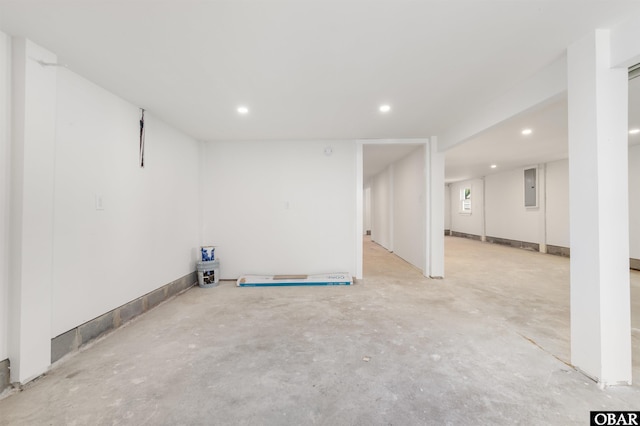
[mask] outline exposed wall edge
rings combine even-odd
[[[197,275],[194,271],[151,292],[129,302],[119,307],[51,339],[51,360],[52,364],[67,354],[76,350],[91,341],[103,335],[120,327],[127,322],[191,287],[197,283]]]
[[[548,245],[546,246],[547,250],[547,254],[549,254],[561,256],[566,257],[570,257],[570,248],[561,246]]]
[[[9,388],[11,384],[10,381],[10,363],[9,359],[4,359],[6,360],[0,361],[0,393],[2,393],[5,389]]]
[[[486,236],[486,242],[497,244],[505,245],[517,248],[527,249],[537,251],[539,251],[540,247],[539,243],[535,243],[513,240],[488,236]]]
[[[481,241],[481,236],[472,234],[468,234],[455,231],[450,231],[450,235],[452,236],[466,238]]]

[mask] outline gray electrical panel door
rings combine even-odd
[[[524,195],[525,207],[537,207],[537,191],[536,187],[537,183],[536,180],[536,176],[537,168],[524,169]]]

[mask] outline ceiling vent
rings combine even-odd
[[[640,77],[640,64],[636,64],[636,65],[629,67],[629,80],[631,80],[635,78]]]

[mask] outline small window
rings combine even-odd
[[[466,187],[460,190],[460,213],[471,213],[471,188],[467,187]]]

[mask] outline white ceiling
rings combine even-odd
[[[0,0],[0,30],[15,36],[25,36],[55,53],[68,68],[127,100],[146,109],[198,140],[359,139],[423,138],[436,135],[561,56],[567,46],[592,29],[610,27],[632,13],[640,12],[639,1],[451,0],[282,0]],[[509,165],[506,152],[495,138],[510,146],[517,146],[510,132],[527,120],[519,116],[504,129],[492,129],[473,143],[490,145],[505,156],[485,160]],[[533,118],[548,120],[561,131],[562,124],[556,117],[561,109],[560,103],[535,112]],[[463,175],[463,148],[456,148],[447,158],[448,172]],[[382,102],[392,105],[391,112],[383,115],[376,110]],[[251,110],[247,116],[239,116],[235,109],[244,104]],[[541,138],[544,131],[537,130],[532,139]]]

